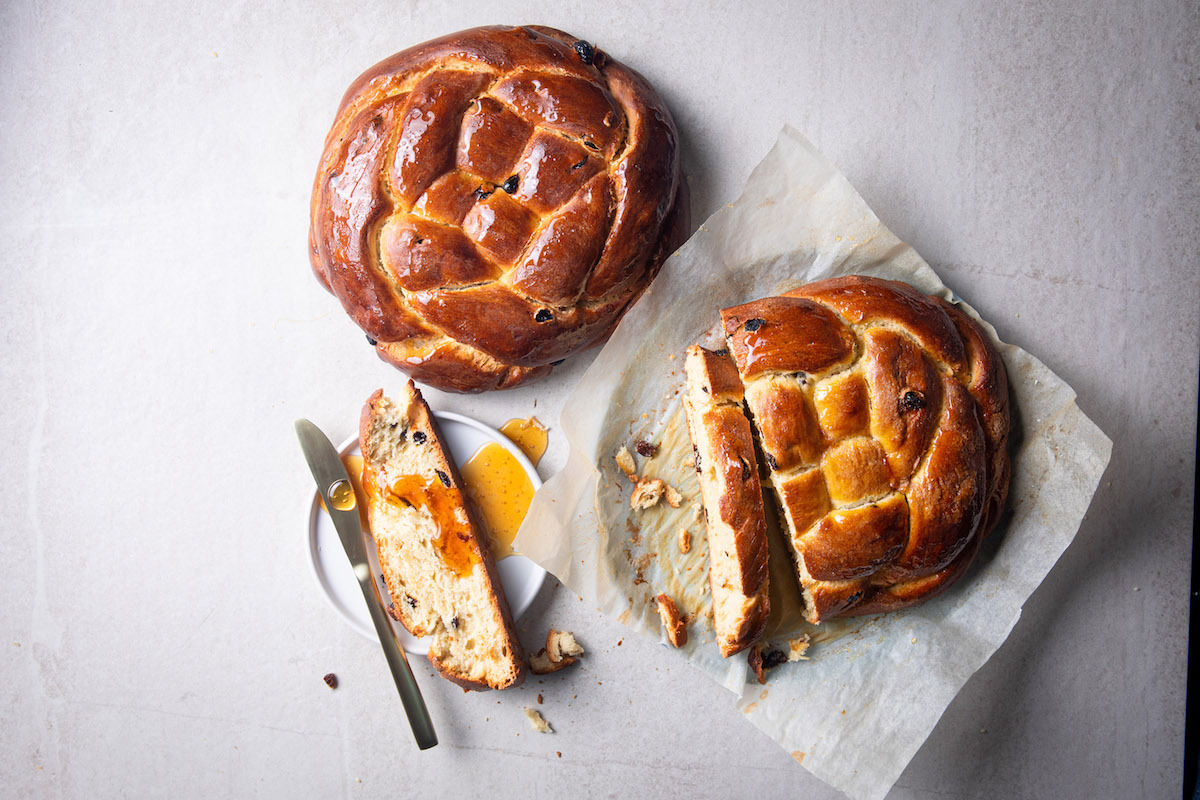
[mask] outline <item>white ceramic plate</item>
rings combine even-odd
[[[358,583],[330,518],[320,507],[314,487],[308,507],[308,547],[315,578],[328,600],[355,630],[373,641],[378,639]],[[497,431],[473,419],[448,412],[434,412],[444,440],[455,463],[464,464],[484,445],[494,441],[504,447],[526,471],[536,491],[541,485],[541,481],[531,462],[511,441]],[[497,562],[498,573],[514,618],[519,618],[533,601],[545,578],[545,570],[525,557],[512,555]],[[399,623],[392,622],[398,640],[408,653],[421,655],[427,654],[428,642],[410,635]],[[383,597],[387,598],[387,590],[380,581],[380,570],[373,541],[367,541],[368,560]],[[343,455],[359,452],[357,437],[352,437],[341,445],[339,452]]]

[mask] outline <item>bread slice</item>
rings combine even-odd
[[[502,689],[519,684],[525,677],[524,657],[484,530],[465,495],[460,474],[443,445],[439,429],[419,391],[410,380],[396,401],[377,391],[367,401],[360,420],[360,443],[364,461],[362,483],[367,494],[370,527],[378,548],[379,562],[394,605],[394,615],[413,636],[430,637],[428,659],[443,676],[467,689]]]
[[[754,644],[766,626],[769,610],[768,587],[768,548],[763,499],[750,424],[742,409],[743,388],[737,369],[727,354],[714,352],[695,345],[688,349],[685,367],[687,387],[684,403],[706,519],[715,630],[720,653],[726,658]]]

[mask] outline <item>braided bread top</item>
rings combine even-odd
[[[949,302],[922,294],[903,283],[854,276],[816,282],[787,293],[721,311],[728,342],[746,387],[746,403],[758,429],[772,484],[783,510],[811,621],[842,615],[873,613],[909,606],[943,591],[963,574],[1002,511],[1009,481],[1007,380],[1002,360],[972,319]]]
[[[460,32],[405,50],[368,69],[347,91],[325,144],[312,195],[310,247],[313,271],[367,335],[381,357],[429,385],[461,391],[507,388],[549,371],[553,363],[607,336],[627,306],[639,295],[688,230],[688,201],[679,166],[677,134],[669,110],[643,77],[592,46],[560,31],[542,27],[488,27]]]

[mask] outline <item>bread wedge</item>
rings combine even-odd
[[[750,424],[742,409],[743,387],[735,365],[729,357],[698,346],[689,347],[685,367],[687,387],[684,403],[706,519],[715,630],[719,651],[726,658],[752,645],[763,632],[769,613],[768,584],[768,545],[762,493]]]
[[[367,401],[360,420],[360,443],[364,462],[362,483],[367,495],[370,527],[378,549],[379,562],[394,606],[394,615],[413,636],[430,637],[428,659],[443,676],[466,689],[504,689],[518,684],[525,678],[525,661],[484,530],[472,505],[467,501],[459,471],[447,452],[434,417],[411,380],[396,400],[376,391]]]

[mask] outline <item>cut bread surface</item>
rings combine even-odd
[[[716,637],[721,654],[727,658],[756,642],[765,627],[769,613],[766,526],[758,469],[750,425],[742,410],[743,390],[735,365],[727,356],[693,345],[688,351],[685,365],[687,388],[684,403],[705,514],[710,560],[710,581]]]
[[[442,443],[437,424],[416,387],[410,381],[395,401],[377,390],[364,407],[360,425],[360,444],[364,458],[363,485],[367,493],[370,528],[377,546],[379,562],[392,599],[395,615],[413,636],[429,637],[428,659],[443,676],[469,689],[501,689],[518,684],[524,677],[524,658],[483,527],[465,496],[459,472]]]

